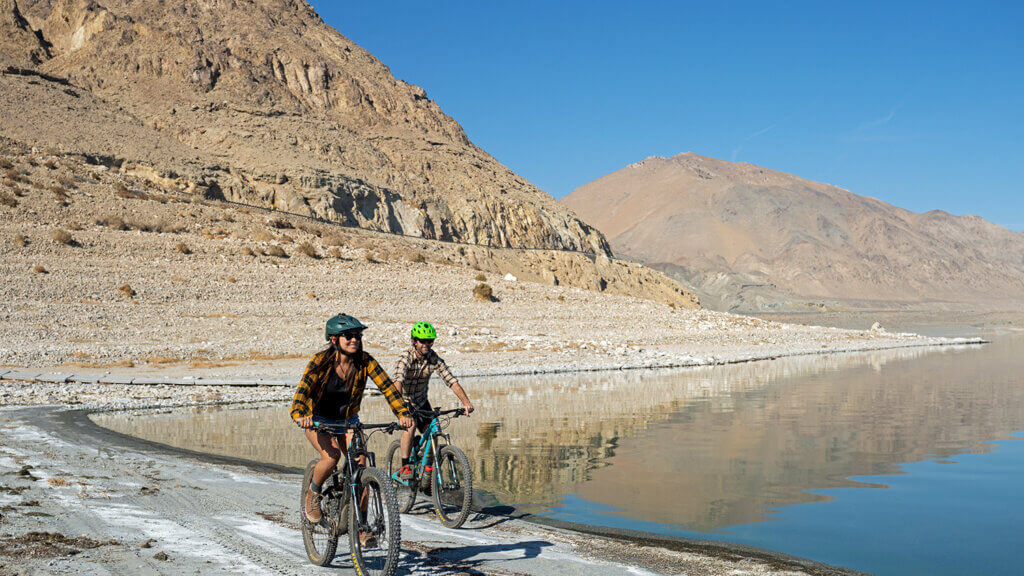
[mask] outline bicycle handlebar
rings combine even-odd
[[[458,416],[465,415],[465,408],[457,408],[455,409],[444,410],[434,409],[429,411],[416,409],[412,409],[412,412],[418,415],[437,417],[450,414],[455,414]]]
[[[382,429],[389,434],[401,428],[400,424],[396,422],[384,424],[364,424],[360,422],[350,426],[346,421],[325,419],[325,418],[314,417],[312,429],[321,430],[331,432],[340,432],[349,430]],[[297,426],[300,423],[296,422]]]

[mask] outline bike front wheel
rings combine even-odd
[[[401,539],[398,508],[392,481],[378,468],[366,468],[361,471],[357,488],[358,505],[349,505],[349,535],[353,562],[357,572],[362,576],[394,576],[399,559]]]
[[[405,513],[409,512],[415,503],[416,495],[416,483],[411,478],[406,485],[398,480],[395,476],[402,465],[402,461],[400,445],[400,441],[394,440],[390,445],[386,454],[387,467],[386,472],[391,481],[396,493],[399,513]]]
[[[300,514],[301,529],[305,548],[308,557],[312,563],[321,566],[325,566],[331,563],[335,555],[339,536],[337,526],[344,520],[339,509],[340,503],[334,498],[325,498],[322,503],[321,508],[322,519],[315,523],[308,520],[305,511],[306,497],[312,478],[314,469],[319,460],[314,459],[307,465],[301,487]],[[334,494],[333,475],[324,482],[322,493],[327,494]]]
[[[438,460],[434,464],[432,475],[432,493],[435,510],[444,525],[450,528],[458,528],[466,521],[471,510],[472,498],[472,474],[468,459],[461,449],[455,446],[449,445],[442,448],[438,453]]]

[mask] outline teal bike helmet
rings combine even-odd
[[[325,329],[325,339],[329,340],[331,336],[336,336],[351,330],[364,330],[368,328],[357,319],[350,315],[342,313],[334,316],[327,321]]]

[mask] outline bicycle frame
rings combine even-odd
[[[450,445],[450,436],[442,432],[440,427],[439,416],[434,416],[429,425],[413,446],[412,456],[420,455],[418,461],[414,467],[413,476],[408,480],[403,480],[392,474],[392,479],[406,486],[410,486],[419,481],[425,468],[431,461],[438,462],[439,443],[435,439],[442,438]]]
[[[317,429],[337,438],[344,443],[349,429],[354,431],[351,443],[349,443],[345,452],[345,460],[342,466],[338,467],[331,475],[334,479],[334,486],[339,487],[347,484],[342,501],[339,504],[339,510],[343,508],[346,503],[356,503],[359,527],[365,527],[367,511],[358,506],[361,494],[359,488],[361,471],[366,467],[375,467],[375,455],[366,448],[362,424],[343,431],[327,426]],[[358,463],[360,456],[365,456],[365,462],[363,466]]]

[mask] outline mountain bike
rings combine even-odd
[[[451,444],[449,435],[442,432],[442,426],[455,417],[465,415],[464,408],[447,410],[413,411],[417,416],[430,417],[431,421],[425,433],[414,440],[414,447],[411,455],[416,465],[412,466],[413,476],[408,479],[400,478],[398,472],[402,465],[400,441],[393,441],[387,451],[387,473],[394,487],[399,504],[399,511],[406,514],[413,506],[419,491],[429,492],[433,500],[435,511],[445,527],[458,528],[466,521],[471,510],[472,498],[472,474],[468,459],[462,450]]]
[[[375,455],[367,449],[363,431],[374,429],[369,435],[381,431],[389,434],[401,428],[399,423],[346,425],[343,421],[334,421],[315,417],[313,429],[338,437],[343,444],[347,430],[355,431],[343,464],[321,484],[321,518],[319,522],[310,522],[304,513],[300,514],[304,545],[309,558],[315,565],[324,566],[330,564],[335,555],[339,537],[348,532],[352,559],[358,575],[393,576],[397,567],[401,542],[399,517],[395,490],[383,471],[375,467]],[[300,507],[305,505],[305,499],[318,458],[307,464],[302,484]],[[360,455],[366,457],[365,466],[358,465]],[[370,534],[361,541],[359,533]]]

